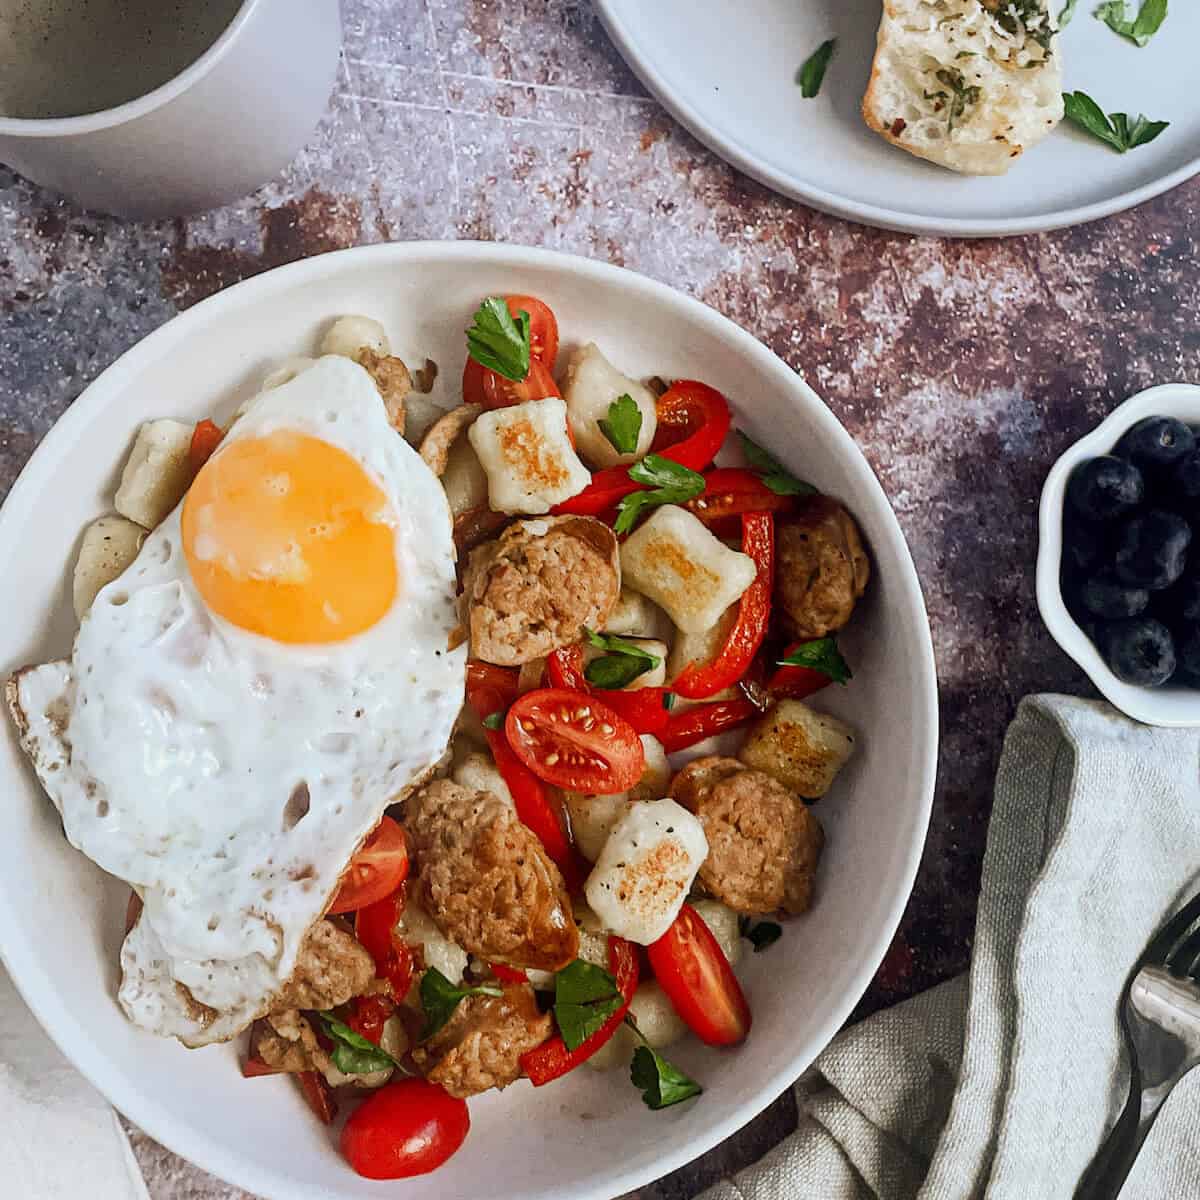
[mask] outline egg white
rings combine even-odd
[[[448,649],[455,625],[455,558],[448,507],[438,480],[389,425],[377,391],[366,371],[347,359],[328,356],[285,385],[256,397],[226,437],[231,440],[287,429],[321,438],[353,455],[385,493],[392,510],[400,591],[390,609],[372,628],[344,642],[288,646],[236,627],[207,610],[190,576],[181,545],[181,505],[147,539],[134,564],[99,593],[78,634],[58,711],[65,712],[66,763],[42,775],[73,846],[142,893],[144,912],[123,946],[120,1002],[136,1025],[195,1046],[228,1038],[252,1020],[291,973],[304,935],[327,905],[342,870],[391,800],[441,758],[462,703],[466,651]]]

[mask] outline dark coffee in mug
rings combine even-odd
[[[214,44],[242,6],[243,0],[0,0],[0,117],[36,119],[79,116],[115,107],[144,95],[178,75]]]

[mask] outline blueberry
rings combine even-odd
[[[1174,513],[1159,508],[1128,519],[1115,532],[1115,570],[1118,578],[1130,585],[1155,590],[1168,587],[1181,576],[1186,565],[1188,551],[1192,538],[1192,531],[1186,520]]]
[[[1189,427],[1176,418],[1160,417],[1146,417],[1134,425],[1122,436],[1113,451],[1115,455],[1129,460],[1145,471],[1167,470],[1192,453],[1196,446],[1195,436]]]
[[[1108,521],[1129,513],[1142,502],[1145,492],[1144,480],[1138,468],[1130,463],[1112,456],[1102,456],[1083,463],[1073,473],[1067,487],[1067,499],[1079,515],[1088,520],[1097,521]]]
[[[1156,596],[1154,606],[1156,613],[1167,623],[1173,626],[1191,623],[1200,623],[1200,573],[1193,568],[1189,570],[1173,585]]]
[[[1141,615],[1150,604],[1150,592],[1145,589],[1130,587],[1115,577],[1112,571],[1102,571],[1083,580],[1079,593],[1079,602],[1087,614],[1107,620],[1127,619]]]
[[[1085,573],[1098,566],[1108,555],[1107,538],[1102,528],[1093,523],[1068,515],[1064,525],[1063,538],[1063,567],[1074,573]]]
[[[1179,638],[1177,651],[1179,676],[1193,686],[1200,686],[1200,628],[1193,628]]]
[[[1109,667],[1118,678],[1129,684],[1152,687],[1160,686],[1168,680],[1176,669],[1176,651],[1171,634],[1165,625],[1153,619],[1140,617],[1114,623],[1106,627],[1103,636],[1103,650]]]
[[[1200,508],[1200,448],[1179,460],[1172,469],[1169,484],[1169,492],[1183,503],[1189,515],[1194,515]]]

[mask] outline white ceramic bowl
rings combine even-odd
[[[1143,391],[1121,404],[1097,428],[1069,448],[1051,468],[1041,495],[1039,521],[1040,527],[1036,582],[1038,605],[1045,624],[1055,641],[1088,675],[1099,691],[1115,706],[1135,719],[1151,725],[1170,727],[1200,727],[1200,691],[1180,686],[1149,688],[1125,683],[1111,672],[1096,646],[1068,612],[1062,594],[1060,578],[1063,543],[1063,522],[1066,488],[1073,470],[1085,460],[1108,453],[1128,428],[1144,417],[1158,415],[1173,416],[1193,426],[1200,425],[1200,386],[1172,383]]]
[[[478,1195],[494,1200],[607,1200],[678,1167],[730,1135],[789,1085],[828,1042],[859,1000],[892,937],[909,894],[927,827],[935,772],[937,723],[934,660],[920,588],[903,536],[880,486],[848,434],[794,371],[714,311],[646,278],[602,264],[536,250],[457,242],[376,246],[313,259],[261,275],[190,309],[125,354],[75,402],[33,455],[0,513],[0,573],[19,602],[8,604],[0,638],[0,663],[13,667],[68,652],[73,631],[67,580],[84,523],[110,507],[115,477],[139,420],[164,414],[189,419],[228,414],[276,358],[312,350],[322,327],[334,315],[360,311],[381,318],[404,359],[439,363],[438,397],[454,404],[465,354],[463,330],[482,295],[506,292],[536,293],[555,307],[566,344],[594,338],[631,374],[702,378],[732,397],[740,424],[804,476],[849,503],[874,555],[874,579],[843,645],[856,671],[853,683],[819,698],[862,730],[859,754],[820,811],[829,835],[816,908],[767,953],[749,957],[742,975],[755,1018],[751,1038],[738,1050],[721,1052],[691,1042],[678,1048],[678,1062],[708,1088],[699,1101],[652,1115],[622,1073],[581,1072],[540,1092],[524,1082],[471,1101],[472,1133],[452,1161],[434,1175],[403,1183],[376,1184],[355,1177],[286,1079],[242,1080],[234,1045],[190,1051],[132,1028],[114,1001],[126,890],[72,850],[9,731],[0,748],[0,789],[6,797],[5,837],[0,842],[0,954],[26,1001],[69,1059],[121,1110],[159,1141],[237,1186],[276,1200],[389,1197],[417,1200]]]

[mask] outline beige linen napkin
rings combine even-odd
[[[125,1135],[113,1110],[65,1059],[41,1029],[0,966],[0,1161],[0,1196],[18,1200],[150,1200]]]
[[[1131,967],[1157,927],[1200,886],[1200,731],[1169,731],[1138,725],[1104,704],[1057,696],[1026,698],[1008,733],[996,782],[971,972],[841,1033],[796,1088],[801,1111],[799,1131],[758,1164],[705,1193],[709,1200],[1067,1200],[1125,1099],[1129,1080],[1117,1020],[1118,1002]],[[1199,1071],[1184,1080],[1169,1099],[1122,1195],[1122,1200],[1172,1200],[1200,1196],[1200,1075]]]

